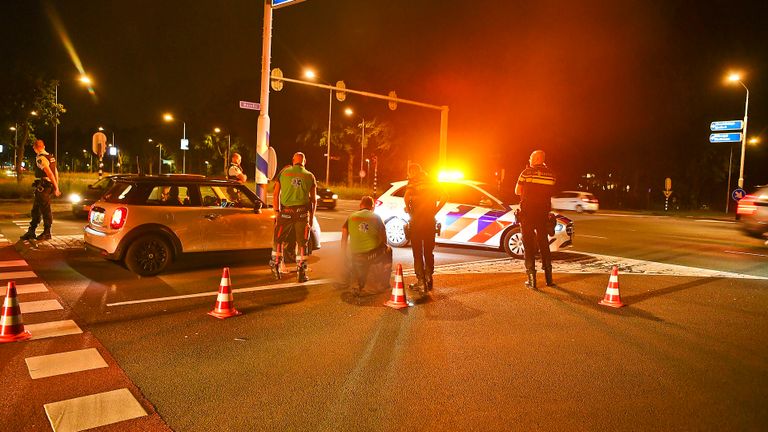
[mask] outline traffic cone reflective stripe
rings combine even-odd
[[[219,292],[218,292],[216,304],[214,309],[208,313],[210,315],[220,319],[224,319],[230,317],[242,314],[233,307],[233,295],[231,291],[230,285],[229,267],[224,267],[221,280]]]
[[[2,314],[0,317],[0,342],[11,342],[29,339],[32,335],[27,331],[25,331],[23,323],[19,304],[18,303],[15,282],[10,281],[7,286],[7,290],[2,309]]]
[[[386,306],[391,307],[397,309],[408,307],[404,286],[402,268],[401,264],[398,264],[396,270],[395,279],[391,295],[391,299],[385,303]]]
[[[600,301],[599,304],[611,307],[618,308],[623,307],[624,305],[621,300],[619,289],[618,274],[618,270],[617,266],[613,266],[612,270],[603,300]]]

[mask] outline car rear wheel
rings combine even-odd
[[[142,276],[151,276],[159,274],[172,262],[173,256],[172,250],[169,242],[160,236],[156,235],[144,235],[133,241],[126,252],[125,263],[128,268],[135,273]]]
[[[408,241],[406,230],[406,222],[398,217],[394,217],[386,222],[385,226],[387,242],[391,247],[403,247],[407,245]]]
[[[520,260],[524,258],[524,247],[522,239],[522,233],[520,227],[518,226],[507,231],[503,237],[502,246],[505,252],[509,255]]]

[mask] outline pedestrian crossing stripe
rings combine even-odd
[[[44,406],[45,412],[54,431],[79,431],[99,427],[126,420],[147,416],[146,412],[140,404],[127,388],[120,389],[46,404]]]
[[[553,271],[557,273],[580,274],[606,274],[614,265],[618,266],[620,272],[626,274],[695,277],[711,277],[743,279],[768,280],[768,277],[692,267],[626,258],[579,252],[577,258],[564,260],[553,260]],[[505,273],[525,273],[524,261],[511,258],[496,259],[450,264],[435,266],[435,274],[482,274]],[[404,272],[404,276],[411,276],[415,274],[412,268]]]
[[[96,348],[89,348],[87,349],[77,350],[26,358],[25,360],[31,378],[36,379],[59,375],[79,372],[89,370],[108,367],[108,365]]]

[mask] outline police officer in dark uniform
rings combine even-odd
[[[233,153],[231,157],[231,162],[227,170],[227,178],[230,180],[234,180],[240,183],[245,184],[247,180],[247,175],[244,174],[241,166],[242,156],[238,153]]]
[[[37,140],[33,146],[36,156],[34,171],[36,179],[33,184],[34,190],[34,201],[31,213],[32,218],[27,232],[19,238],[23,240],[50,240],[52,236],[51,231],[52,222],[51,199],[52,194],[57,197],[61,195],[58,184],[58,172],[55,158],[45,151],[45,143],[41,140]],[[36,229],[42,217],[43,223],[43,232],[38,236],[36,236]]]
[[[408,168],[408,175],[409,179],[404,197],[405,211],[410,215],[409,228],[409,238],[411,242],[414,261],[414,270],[418,281],[409,287],[423,292],[432,290],[433,284],[434,260],[434,253],[436,230],[436,223],[435,216],[446,203],[447,197],[445,193],[423,170],[419,164],[411,164]]]
[[[521,197],[520,210],[518,217],[521,224],[527,276],[526,287],[533,289],[537,288],[536,281],[535,256],[538,247],[540,253],[547,286],[555,285],[552,278],[552,267],[548,236],[549,213],[551,209],[551,198],[553,194],[556,179],[554,174],[544,163],[546,154],[541,150],[536,150],[530,155],[529,165],[519,176],[514,192]]]
[[[297,270],[299,283],[308,281],[306,260],[309,236],[316,208],[316,192],[317,184],[314,175],[305,168],[306,157],[303,153],[298,152],[293,155],[292,161],[293,165],[282,170],[278,175],[273,194],[273,204],[276,214],[273,255],[270,266],[276,280],[281,278],[280,269],[284,247],[291,237],[295,238],[299,251],[296,257]]]

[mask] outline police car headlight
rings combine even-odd
[[[561,232],[565,230],[565,225],[558,223],[555,228],[555,232]]]
[[[337,194],[333,194],[332,197],[332,199],[336,200],[338,199],[338,195]]]
[[[70,194],[68,198],[71,203],[76,204],[80,203],[82,201],[82,197],[79,194],[73,193],[71,194]]]

